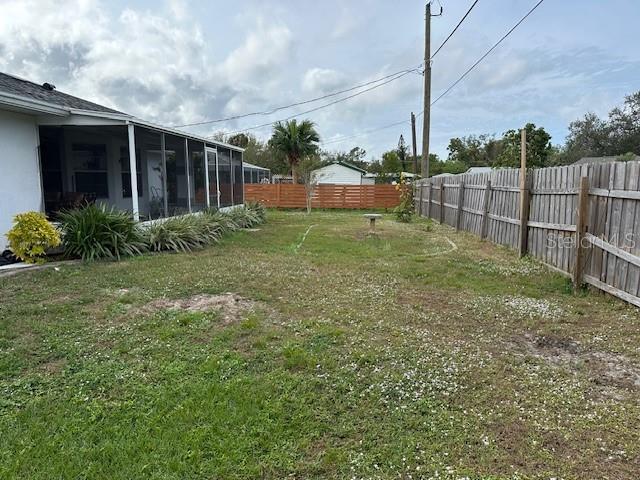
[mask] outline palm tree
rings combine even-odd
[[[290,166],[294,184],[298,181],[296,166],[302,158],[315,152],[317,148],[320,137],[316,130],[313,122],[309,120],[304,120],[299,123],[295,119],[284,122],[277,122],[274,126],[273,133],[270,142],[273,147],[285,155]]]

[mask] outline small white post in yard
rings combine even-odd
[[[129,152],[130,172],[130,176],[132,200],[132,209],[133,217],[136,222],[140,221],[139,212],[138,194],[137,177],[136,152],[135,147],[135,126],[132,124],[128,124],[128,140]]]

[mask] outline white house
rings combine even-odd
[[[318,180],[318,184],[332,184],[355,185],[373,185],[375,182],[375,178],[365,176],[368,173],[364,170],[348,163],[340,161],[331,164],[314,171],[314,174]]]
[[[135,220],[165,217],[200,210],[208,206],[225,207],[244,203],[243,149],[199,136],[154,124],[132,116],[58,91],[51,83],[38,84],[0,72],[0,250],[6,246],[6,232],[11,228],[13,215],[27,211],[41,211],[54,218],[57,211],[90,202],[104,203],[131,212]]]

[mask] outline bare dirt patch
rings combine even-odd
[[[626,356],[605,352],[585,349],[579,342],[570,339],[553,336],[536,336],[525,334],[515,342],[530,355],[543,359],[549,363],[576,371],[584,372],[597,385],[605,387],[618,387],[636,389],[640,389],[640,368],[632,363]]]
[[[182,299],[160,299],[152,301],[143,307],[144,312],[151,313],[163,310],[181,310],[193,312],[219,311],[223,320],[223,323],[228,324],[241,320],[250,311],[255,309],[257,302],[252,301],[234,293],[225,293],[215,295],[205,294],[201,294]]]

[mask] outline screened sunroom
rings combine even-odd
[[[79,124],[39,125],[41,173],[45,212],[54,218],[57,211],[76,207],[86,203],[101,203],[131,212],[134,218],[143,221],[201,211],[208,207],[224,208],[242,204],[244,200],[242,149],[222,143],[164,128],[132,121],[95,125],[85,119]]]
[[[270,169],[262,167],[246,162],[243,163],[244,179],[244,183],[249,184],[270,183],[271,179],[271,173]]]

